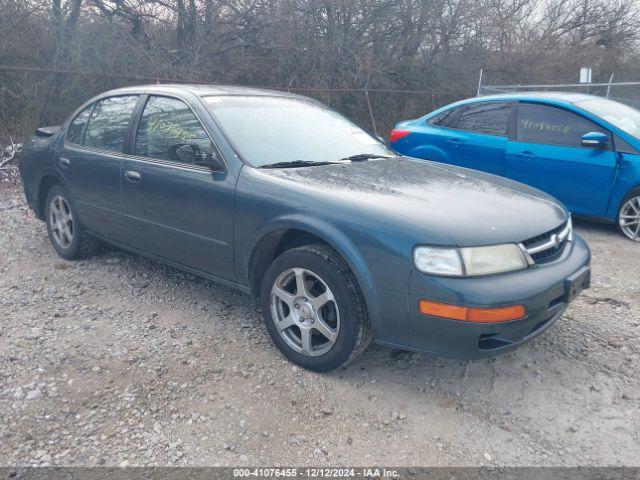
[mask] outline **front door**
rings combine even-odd
[[[508,143],[506,159],[506,176],[544,191],[559,199],[574,213],[593,216],[605,216],[616,169],[616,155],[610,139],[607,149],[599,149],[582,146],[582,135],[591,132],[600,132],[608,134],[604,129],[587,119],[569,111],[543,105],[522,103],[517,106],[517,119],[515,131]]]
[[[235,181],[228,172],[215,173],[206,165],[190,161],[180,154],[180,147],[190,145],[199,159],[220,155],[209,135],[188,105],[179,99],[163,96],[149,96],[141,115],[131,154],[124,161],[122,167],[122,210],[128,230],[128,243],[133,247],[198,270],[229,280],[236,278],[233,266],[233,209]]]

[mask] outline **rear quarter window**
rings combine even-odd
[[[93,107],[93,104],[92,104],[80,112],[72,121],[69,125],[66,135],[66,140],[71,143],[79,145],[82,145],[86,126]]]

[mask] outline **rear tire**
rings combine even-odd
[[[306,369],[319,372],[331,370],[346,364],[359,356],[371,342],[372,334],[363,299],[355,278],[343,259],[329,246],[318,244],[299,247],[285,252],[275,259],[267,270],[262,280],[260,302],[268,332],[276,345],[288,359]]]
[[[45,203],[45,218],[49,239],[56,252],[63,258],[70,260],[85,258],[95,254],[99,249],[99,241],[88,234],[80,222],[71,196],[62,185],[54,185],[49,189]]]
[[[633,241],[640,242],[640,187],[631,190],[625,197],[622,202],[618,213],[617,222],[618,228],[623,235]]]

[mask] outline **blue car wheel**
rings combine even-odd
[[[620,230],[625,236],[634,241],[640,242],[640,187],[632,190],[623,200],[618,215],[618,225]]]

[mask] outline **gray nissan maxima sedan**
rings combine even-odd
[[[88,100],[60,127],[40,128],[26,146],[20,165],[27,201],[46,225],[52,245],[63,258],[72,259],[88,255],[101,240],[258,296],[272,340],[289,359],[306,368],[318,371],[333,369],[356,357],[372,340],[393,347],[466,359],[495,355],[513,349],[548,329],[590,280],[590,249],[573,231],[570,215],[556,200],[532,188],[485,173],[400,156],[352,122],[314,100],[282,92],[234,87],[173,85],[153,85],[113,90]]]

